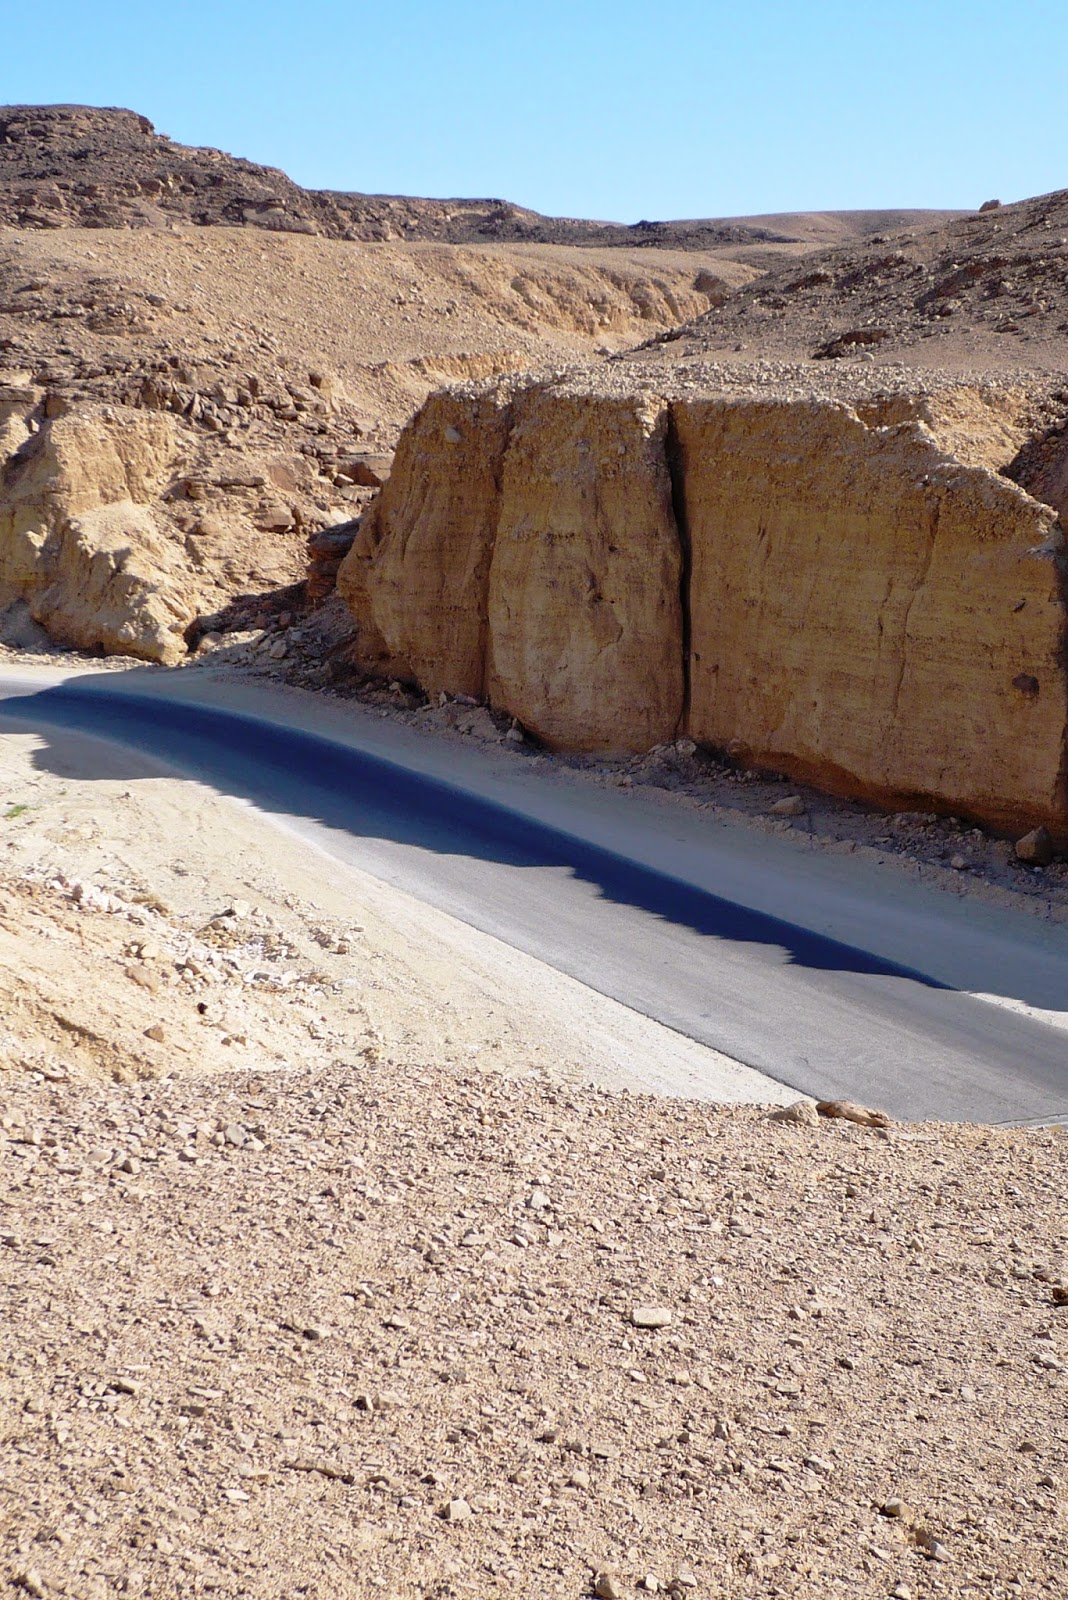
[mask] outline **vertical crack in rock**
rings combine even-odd
[[[890,710],[890,725],[896,729],[902,687],[909,662],[909,624],[915,605],[924,592],[930,573],[936,546],[941,508],[941,497],[936,497],[931,505],[927,547],[922,566],[913,586],[911,594],[906,606],[897,643],[899,662],[896,682],[893,689]]]
[[[1015,412],[962,397],[934,419],[967,446],[968,463],[948,449],[915,408],[866,406],[867,420],[842,399],[699,394],[669,403],[647,389],[601,391],[580,375],[533,386],[498,384],[433,395],[406,431],[390,478],[342,568],[338,586],[356,613],[370,668],[411,675],[429,690],[485,694],[553,748],[628,754],[686,733],[833,790],[884,804],[927,803],[1012,831],[1044,825],[1068,839],[1066,571],[1062,537],[1049,538],[1056,513],[992,467],[1012,446]]]
[[[671,486],[672,510],[678,538],[680,561],[681,655],[683,681],[682,705],[676,731],[677,736],[688,730],[690,716],[692,665],[691,661],[692,639],[691,589],[692,575],[692,551],[686,507],[685,486],[685,461],[679,438],[674,405],[668,407],[665,445],[667,465]]]
[[[587,395],[562,383],[518,396],[504,465],[499,523],[489,576],[490,671],[487,683],[490,698],[553,748],[607,753],[630,753],[674,738],[683,705],[679,541],[673,513],[666,452],[667,406],[656,397]]]

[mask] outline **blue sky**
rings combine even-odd
[[[136,108],[177,141],[212,145],[280,167],[305,185],[427,195],[501,196],[551,213],[618,220],[893,206],[972,207],[995,195],[1005,201],[1068,186],[1061,88],[1068,47],[1068,7],[1063,0],[895,0],[894,5],[835,0],[677,0],[667,7],[625,0],[533,0],[521,5],[470,0],[394,0],[376,7],[358,1],[184,0],[157,6],[150,0],[53,0],[28,5],[6,0],[0,49],[0,103],[90,103]]]

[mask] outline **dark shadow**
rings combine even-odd
[[[602,897],[721,940],[775,947],[792,963],[820,970],[904,978],[938,990],[949,987],[917,971],[705,891],[433,777],[418,775],[385,759],[351,749],[312,733],[290,730],[275,740],[271,728],[254,718],[228,710],[182,704],[126,691],[103,694],[70,685],[4,701],[0,713],[5,717],[111,737],[172,763],[231,795],[241,796],[269,810],[282,810],[354,834],[520,868],[561,867],[594,886]],[[53,768],[47,748],[34,756],[38,765],[70,775],[65,764]],[[119,777],[111,762],[100,776]]]

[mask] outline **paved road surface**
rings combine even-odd
[[[502,939],[600,991],[807,1094],[875,1102],[899,1116],[1001,1121],[1062,1119],[1068,1114],[1068,1031],[1025,1013],[1027,1006],[1068,1017],[1068,931],[942,893],[845,858],[722,824],[648,797],[620,795],[533,773],[524,761],[452,749],[349,708],[323,706],[308,697],[219,684],[197,674],[107,673],[73,680],[13,669],[0,674],[0,709],[9,726],[30,725],[45,735],[44,765],[49,728],[74,728],[149,752],[226,793],[245,797],[324,850]],[[299,726],[311,716],[328,738]]]

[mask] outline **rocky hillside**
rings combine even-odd
[[[1066,840],[1065,555],[1057,514],[1007,474],[1048,492],[1064,477],[1066,393],[1048,383],[950,379],[935,372],[766,371],[619,362],[550,384],[505,383],[433,396],[402,437],[393,477],[366,516],[337,581],[357,620],[360,657],[367,670],[488,699],[553,748],[620,753],[682,738],[885,805],[944,808],[1019,833],[1040,823]]]
[[[385,472],[399,428],[428,392],[441,382],[563,364],[624,348],[695,315],[753,274],[753,269],[684,252],[581,249],[532,245],[360,244],[257,227],[192,227],[179,206],[169,226],[132,231],[107,207],[78,227],[28,227],[0,234],[0,637],[28,644],[40,638],[165,661],[181,660],[198,626],[246,595],[251,609],[290,607],[305,572],[307,535],[356,515]],[[85,113],[87,164],[105,188],[146,134],[133,114]],[[58,112],[39,126],[67,129],[67,146],[7,134],[8,162],[35,150],[40,170],[71,160],[79,114]]]
[[[701,252],[747,246],[771,252],[830,240],[827,235],[861,237],[924,218],[923,212],[856,212],[812,219],[804,216],[640,222],[631,226],[546,216],[501,199],[427,199],[303,189],[280,171],[209,148],[189,148],[157,133],[148,119],[128,110],[74,106],[0,106],[0,227],[154,228],[177,222],[245,227],[363,241],[430,240],[453,244],[511,242],[682,249]]]
[[[896,357],[919,350],[924,363],[968,361],[996,365],[1062,366],[1068,337],[1068,190],[900,230],[809,255],[802,264],[774,262],[767,274],[675,336],[707,353],[730,354],[737,346],[793,358]]]

